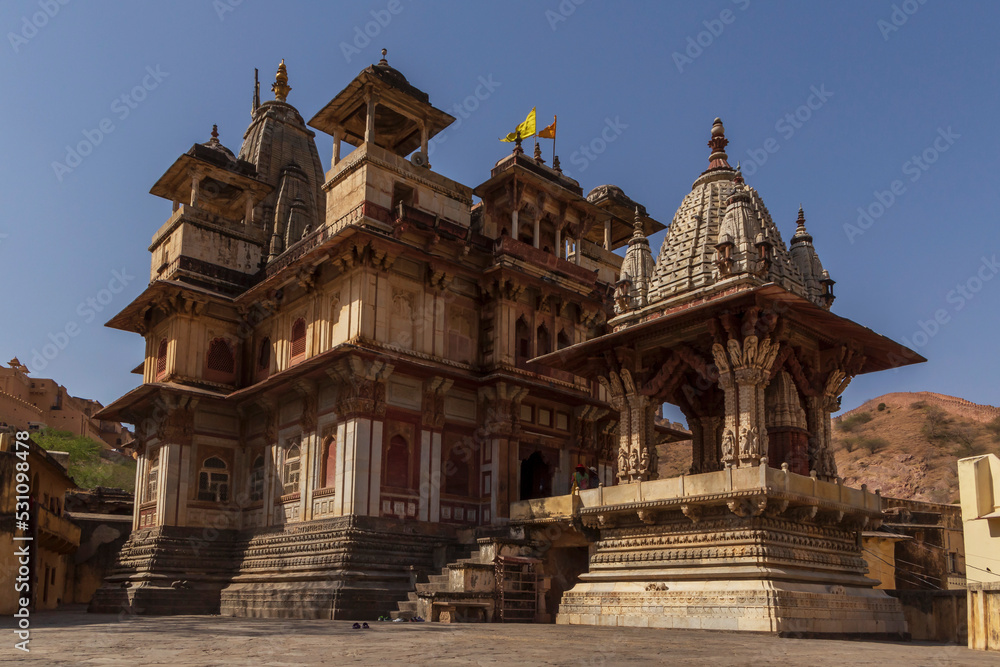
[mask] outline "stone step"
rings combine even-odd
[[[416,611],[390,611],[390,618],[393,620],[400,618],[407,621],[412,618],[416,615]]]
[[[446,583],[450,580],[450,576],[447,571],[448,569],[446,567],[442,574],[428,575],[428,582],[419,582],[422,583],[429,583],[433,584],[438,583]]]

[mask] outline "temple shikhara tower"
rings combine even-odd
[[[830,447],[830,417],[852,377],[921,359],[911,351],[831,312],[834,282],[819,260],[803,211],[774,220],[759,195],[728,162],[723,122],[712,125],[709,163],[679,207],[656,259],[648,238],[665,227],[616,185],[602,185],[585,194],[579,183],[517,145],[468,187],[432,171],[428,141],[454,121],[385,59],[363,71],[307,122],[289,102],[289,75],[282,61],[268,101],[255,100],[239,151],[224,147],[225,127],[181,155],[150,190],[173,204],[171,216],[152,237],[150,286],[108,324],[146,340],[142,385],[103,410],[100,417],[135,424],[138,471],[134,531],[92,609],[135,612],[369,619],[388,613],[438,620],[525,620],[834,634],[903,634],[906,630],[899,604],[867,579],[858,533],[882,520],[878,494],[842,486]],[[656,446],[688,437],[695,447],[689,475],[658,479]],[[681,408],[691,432],[657,418],[664,402]],[[333,152],[325,172],[313,130],[333,136]]]

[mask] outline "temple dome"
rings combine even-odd
[[[794,293],[817,301],[805,286],[797,265],[792,259],[768,210],[757,191],[744,183],[740,172],[729,165],[724,150],[728,143],[721,120],[716,119],[711,133],[709,167],[696,180],[674,215],[660,250],[649,287],[649,304],[709,293],[719,284],[735,278],[777,283]],[[731,253],[732,264],[722,261],[724,253]]]

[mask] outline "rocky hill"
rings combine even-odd
[[[856,487],[866,483],[871,490],[878,489],[886,496],[932,502],[953,503],[958,501],[957,459],[987,453],[1000,454],[1000,408],[975,404],[960,398],[928,392],[886,393],[834,418],[834,449],[840,475],[848,485]],[[686,472],[690,464],[691,448],[689,441],[659,446],[661,476],[673,476]]]
[[[959,398],[928,392],[888,393],[834,418],[834,446],[839,472],[848,485],[855,486],[865,483],[887,496],[933,502],[951,503],[958,502],[957,459],[987,453],[1000,454],[1000,408],[975,404]]]

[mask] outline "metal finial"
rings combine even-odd
[[[287,85],[288,79],[287,71],[283,58],[280,63],[275,77],[275,81],[272,85],[272,90],[275,94],[275,99],[280,102],[285,102],[291,87]]]
[[[218,131],[217,126],[216,124],[213,124],[213,126],[211,134],[211,139],[212,143],[218,143],[218,139],[219,135]]]
[[[382,58],[379,62],[379,65],[388,65],[386,57],[387,55],[387,50],[388,49],[385,48],[381,49],[381,51]]]

